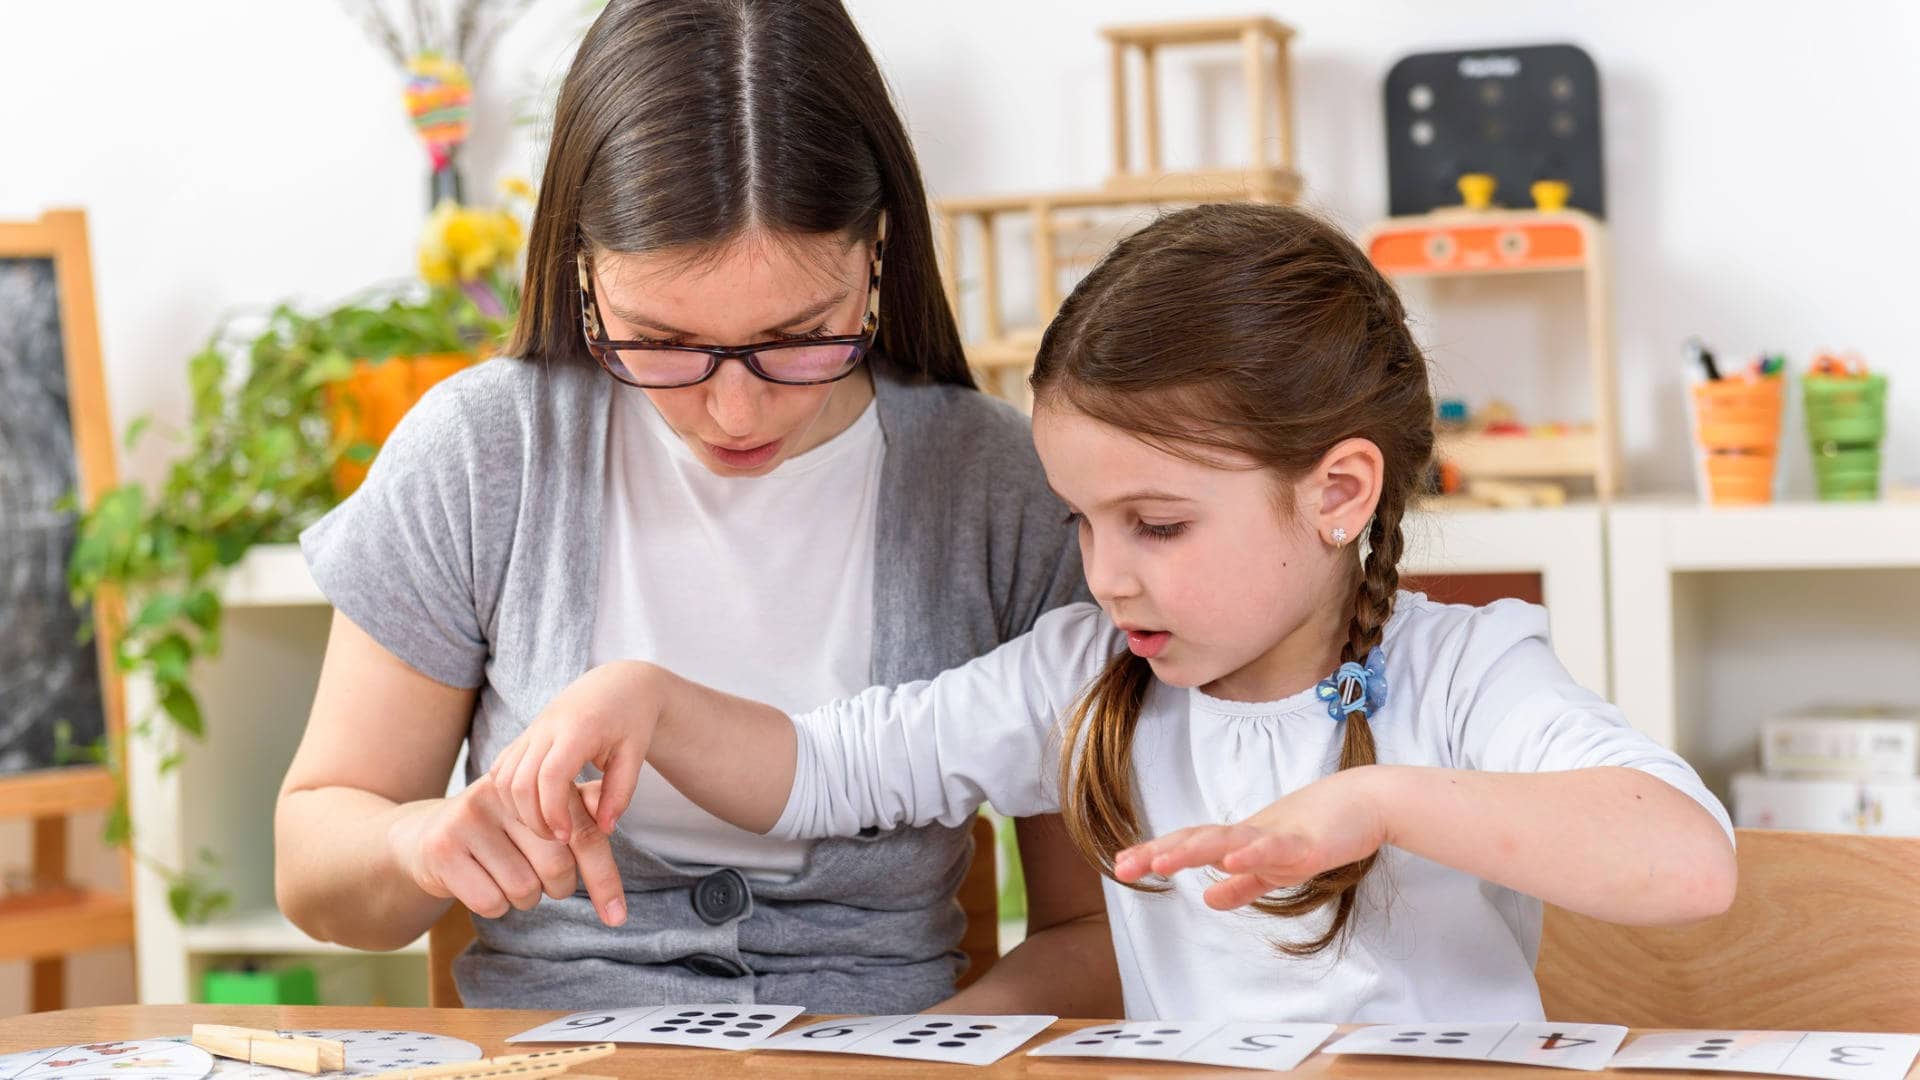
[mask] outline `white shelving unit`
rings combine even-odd
[[[274,904],[272,817],[276,792],[305,726],[332,613],[294,545],[257,548],[232,571],[222,591],[226,607],[223,656],[206,666],[196,685],[209,726],[206,742],[188,745],[182,767],[162,777],[154,744],[140,737],[129,738],[129,798],[141,859],[135,875],[136,958],[140,1001],[175,1004],[195,999],[200,974],[216,963],[254,961],[267,965],[296,959],[319,970],[322,994],[330,1001],[424,999],[425,939],[393,953],[371,954],[315,941],[289,923]],[[232,891],[234,908],[204,925],[182,926],[168,909],[166,881],[149,861],[174,868],[197,866],[203,849],[218,861],[208,869],[215,884]],[[154,690],[144,678],[128,679],[130,717],[152,714]]]
[[[1571,675],[1583,685],[1604,694],[1612,684],[1609,658],[1607,593],[1605,573],[1606,512],[1596,503],[1580,503],[1554,508],[1495,510],[1436,510],[1411,512],[1405,520],[1406,548],[1400,572],[1410,575],[1529,573],[1540,575],[1544,605],[1548,608],[1553,645]]]
[[[1920,504],[1787,502],[1749,507],[1706,507],[1690,500],[1668,499],[1618,503],[1608,511],[1610,601],[1615,700],[1642,730],[1685,755],[1723,794],[1727,774],[1748,765],[1761,720],[1812,703],[1920,702]]]

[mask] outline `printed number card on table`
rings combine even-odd
[[[1030,1053],[1031,1057],[1104,1058],[1163,1061],[1277,1071],[1292,1070],[1338,1029],[1332,1023],[1276,1023],[1236,1022],[1222,1025],[1214,1022],[1139,1021],[1088,1027],[1045,1044]]]
[[[1515,1023],[1418,1024],[1369,1026],[1355,1031],[1325,1048],[1328,1054],[1382,1055],[1494,1062],[1595,1071],[1603,1070],[1628,1032],[1623,1026],[1528,1021]]]
[[[1920,1050],[1920,1035],[1829,1032],[1765,1031],[1705,1031],[1662,1032],[1639,1037],[1613,1058],[1610,1067],[1734,1072],[1838,1080],[1898,1080],[1906,1076]]]
[[[600,1042],[708,1047],[732,1050],[750,1049],[758,1046],[804,1011],[800,1006],[726,1004],[722,1005],[679,1005],[611,1010],[573,1014],[511,1037],[507,1043]]]
[[[994,1063],[1055,1022],[1055,1016],[918,1014],[912,1015],[860,1016],[811,1024],[780,1035],[761,1046],[763,1050],[838,1053],[982,1066]]]

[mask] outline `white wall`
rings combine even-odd
[[[1355,228],[1385,211],[1380,85],[1389,63],[1410,51],[1571,40],[1596,57],[1604,85],[1623,411],[1630,482],[1639,490],[1684,490],[1691,483],[1677,346],[1699,332],[1733,356],[1779,347],[1802,361],[1818,346],[1856,347],[1895,379],[1891,475],[1920,482],[1920,307],[1912,253],[1920,236],[1914,181],[1920,174],[1920,9],[1897,0],[1794,5],[1789,18],[1734,1],[1523,3],[1519,0],[1222,2],[1218,0],[967,0],[851,0],[908,116],[936,195],[1094,185],[1107,171],[1106,55],[1094,29],[1111,22],[1264,10],[1295,26],[1300,162],[1314,202]],[[134,0],[0,0],[0,218],[31,217],[47,207],[77,205],[89,210],[111,408],[120,427],[141,412],[176,422],[186,413],[183,361],[224,313],[292,296],[324,302],[408,272],[424,208],[425,162],[400,108],[396,74],[333,0],[195,0],[191,4]],[[583,17],[575,0],[545,0],[508,36],[478,99],[483,119],[469,154],[469,183],[484,191],[497,176],[531,171],[533,135],[506,118],[559,75]],[[1230,54],[1166,64],[1172,160],[1189,160],[1221,130],[1237,131]],[[1428,314],[1422,324],[1453,385],[1477,386],[1471,369],[1511,345],[1509,324]],[[1567,353],[1567,311],[1521,327],[1528,354]],[[79,988],[85,1000],[107,1000],[127,985],[111,970]],[[152,442],[122,472],[153,479],[164,461]],[[0,1015],[17,1010],[12,977],[0,967]],[[1807,491],[1804,455],[1787,450],[1791,482]],[[20,862],[18,841],[0,832],[0,867]],[[1512,310],[1516,297],[1494,293],[1494,308]]]

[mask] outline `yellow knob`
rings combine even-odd
[[[1460,176],[1456,182],[1466,207],[1477,210],[1488,209],[1492,204],[1492,197],[1498,183],[1492,175],[1483,173],[1467,173]]]
[[[1553,212],[1565,209],[1571,190],[1568,182],[1557,180],[1542,180],[1532,183],[1530,190],[1537,208],[1544,212]]]

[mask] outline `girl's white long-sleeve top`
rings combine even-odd
[[[1200,897],[1211,877],[1201,870],[1176,874],[1171,892],[1146,893],[1103,882],[1129,1018],[1360,1022],[1513,1021],[1543,1018],[1533,973],[1542,918],[1541,901],[1389,846],[1361,888],[1349,939],[1310,958],[1294,959],[1271,947],[1277,939],[1307,940],[1332,919],[1328,909],[1296,920],[1208,909]],[[1079,603],[1042,616],[1032,632],[933,680],[875,689],[794,717],[799,742],[796,776],[787,807],[770,835],[798,838],[851,835],[866,828],[965,822],[983,802],[1012,817],[1057,812],[1062,717],[1111,657],[1125,648],[1124,637],[1095,606]],[[1506,772],[1549,772],[1603,766],[1638,768],[1697,800],[1733,836],[1726,812],[1684,760],[1631,728],[1614,706],[1575,683],[1552,653],[1544,609],[1512,600],[1476,608],[1437,603],[1403,592],[1383,637],[1390,700],[1371,720],[1379,763]],[[1148,838],[1188,826],[1236,822],[1336,769],[1341,733],[1312,689],[1277,702],[1238,703],[1152,682],[1132,746],[1142,833]]]

